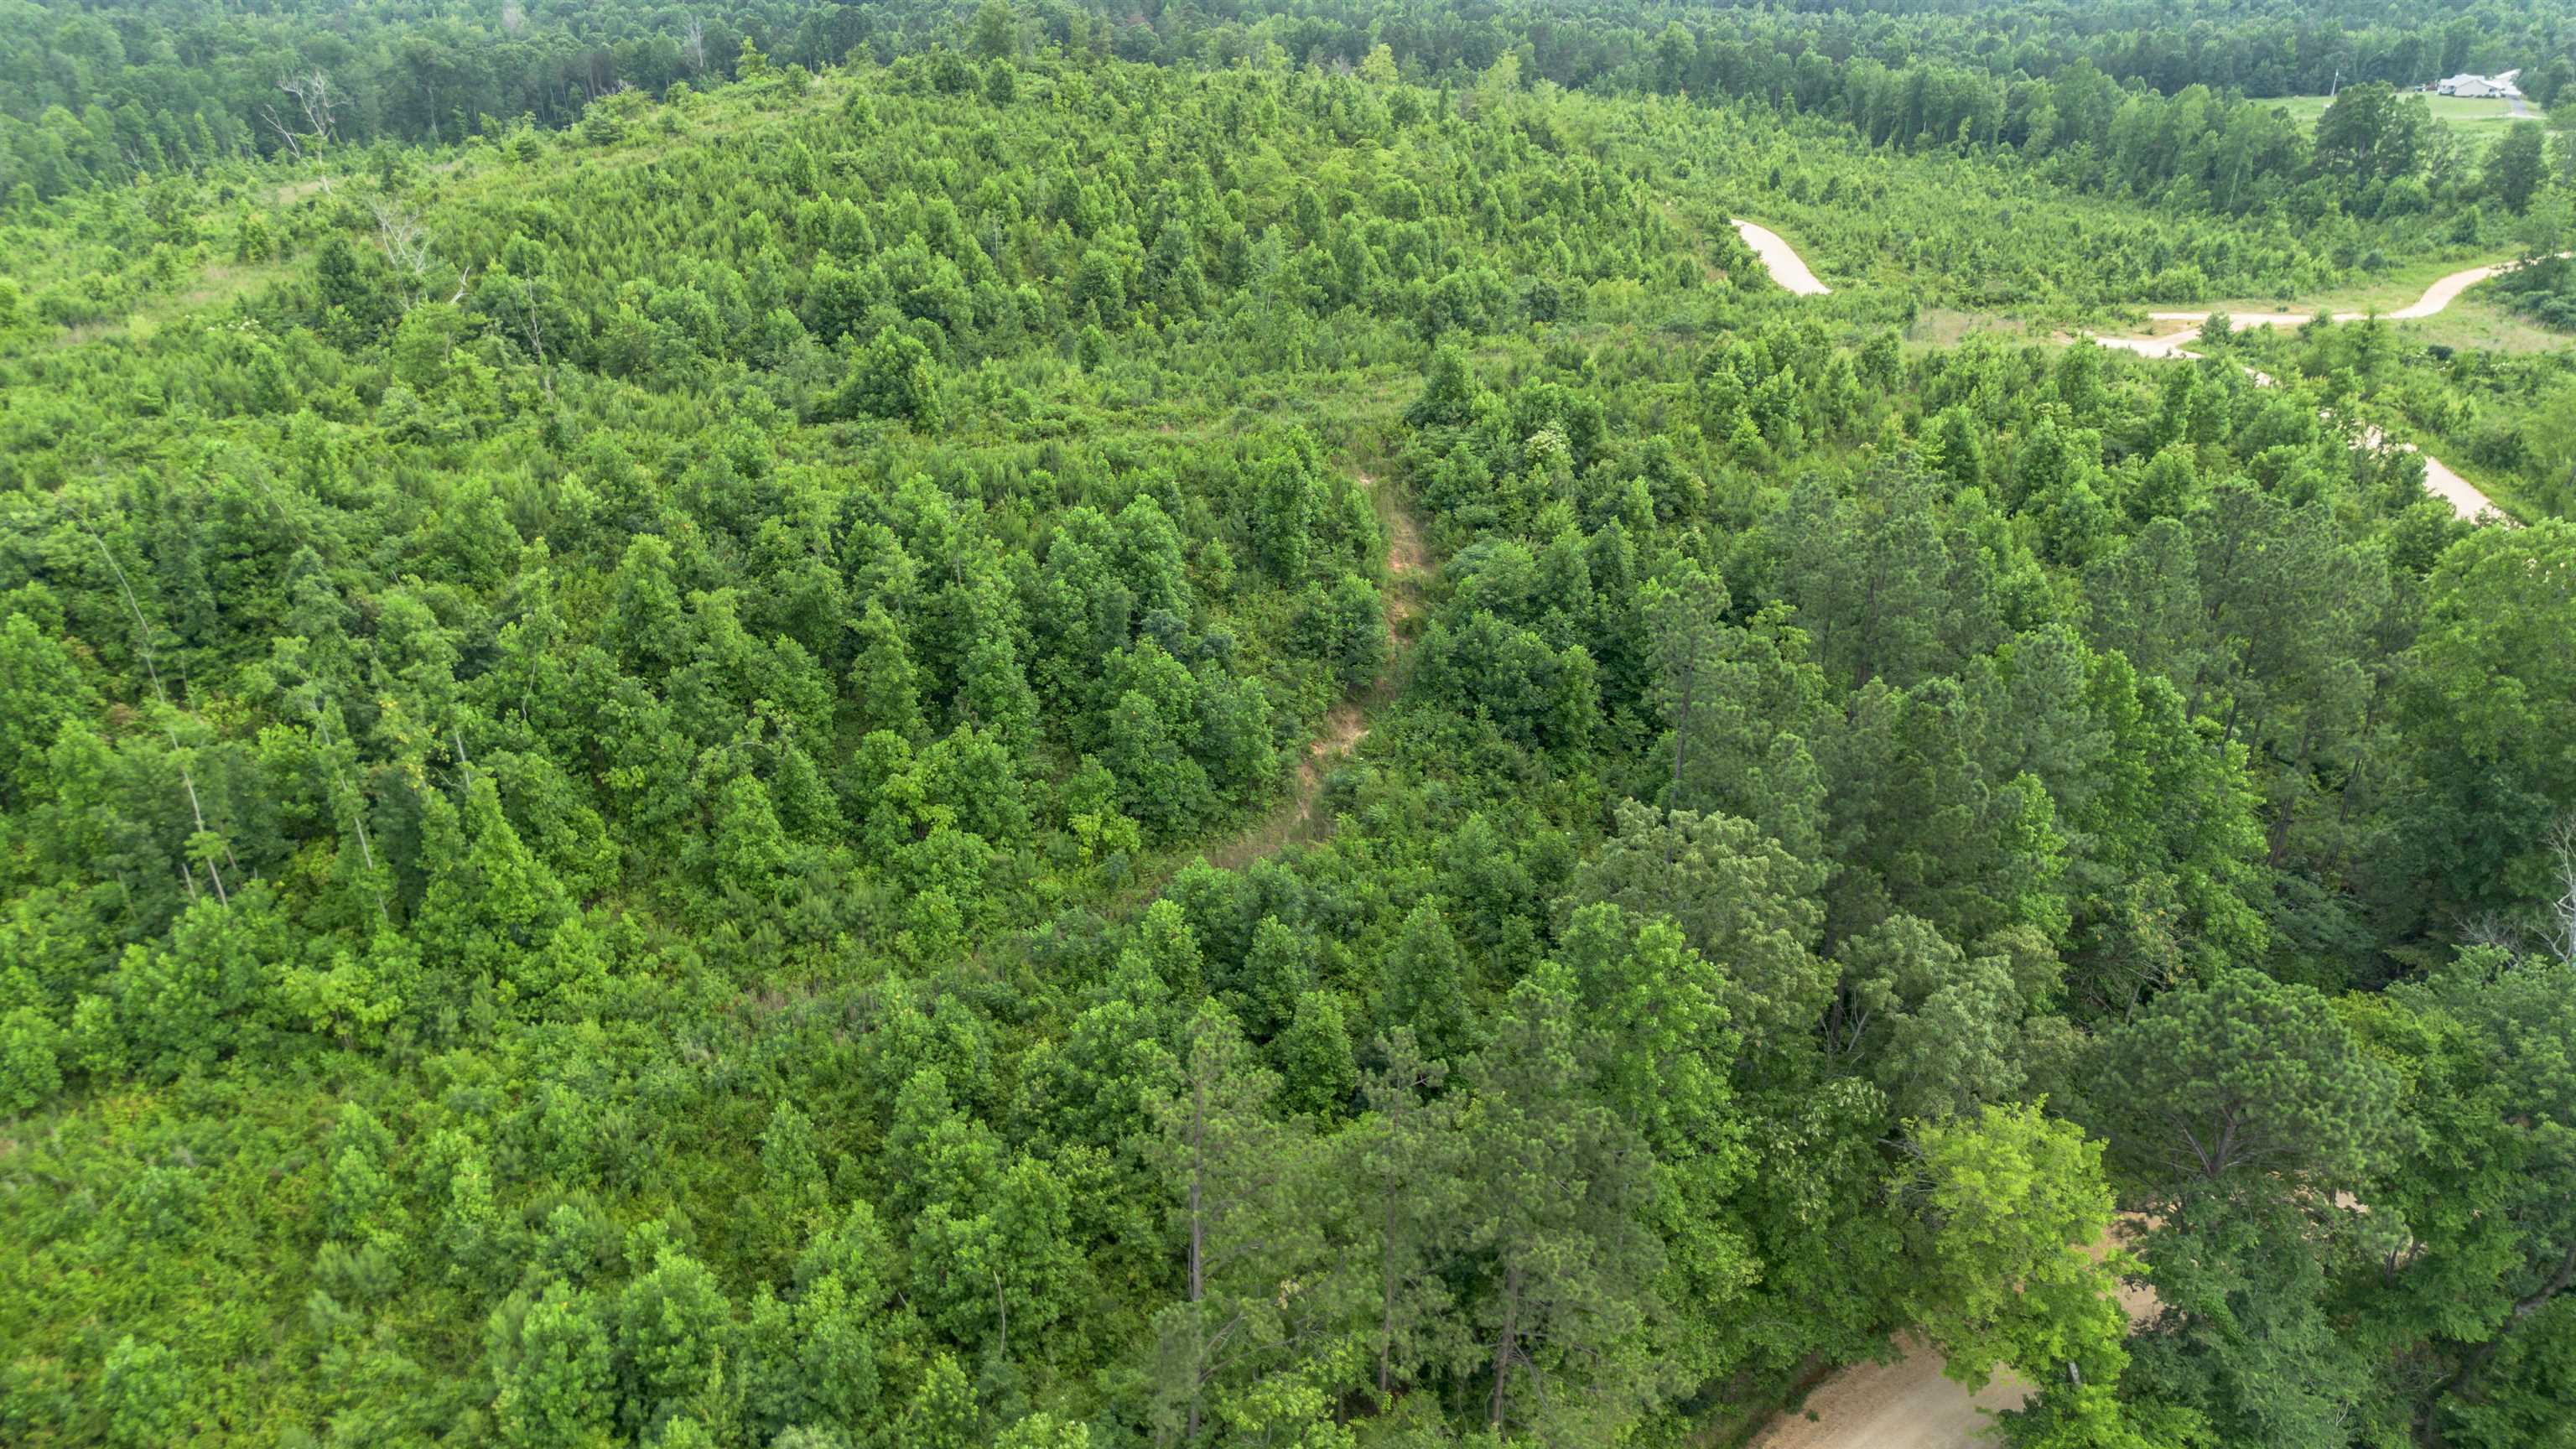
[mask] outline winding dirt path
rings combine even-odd
[[[2514,521],[2486,495],[2458,473],[2411,443],[2393,442],[2377,426],[2364,425],[2355,446],[2377,452],[2395,450],[2418,453],[2424,462],[2426,491],[2450,505],[2458,517],[2469,522],[2496,521],[2510,526]],[[2133,351],[2148,357],[2198,360],[2205,355],[2180,345],[2197,337],[2197,332],[2185,332],[2163,337],[2115,337],[2094,335],[2091,340],[2103,346]],[[2275,378],[2248,366],[2245,371],[2258,387],[2275,386]]]
[[[2384,320],[2417,320],[2437,315],[2475,285],[2529,264],[2528,258],[2463,270],[2434,280],[2418,300],[2402,308],[2375,314],[2364,311],[2341,311],[2330,314],[2336,322],[2362,321],[2374,315]],[[2314,313],[2260,312],[2229,315],[2233,330],[2246,330],[2260,326],[2299,327],[2315,319]],[[2212,315],[2205,311],[2151,311],[2150,320],[2186,324],[2195,329]],[[2563,251],[2557,256],[2564,259],[2571,254]]]
[[[2383,450],[2392,446],[2402,451],[2419,453],[2424,461],[2426,490],[2451,505],[2458,517],[2474,522],[2485,520],[2516,527],[2516,522],[2495,505],[2484,493],[2449,467],[2411,443],[2390,443],[2378,428],[2366,425],[2361,433],[2360,445],[2375,450]]]
[[[2196,360],[2204,355],[2188,348],[2210,316],[2209,312],[2153,311],[2149,320],[2177,324],[2179,330],[2141,337],[2085,334],[2095,343],[2152,358]],[[1797,295],[1822,295],[1829,292],[1785,239],[1761,226],[1739,219],[1733,223],[1751,248],[1784,288]],[[2509,515],[2466,479],[2431,455],[2423,454],[2426,491],[2448,503],[2463,520],[2512,522]],[[2377,315],[2385,320],[2415,320],[2439,314],[2471,287],[2528,262],[2516,261],[2462,270],[2437,279],[2414,304]],[[2314,313],[2265,312],[2228,314],[2233,331],[2264,326],[2300,327],[2315,319]],[[2356,445],[2378,452],[2393,448],[2421,453],[2414,444],[2391,442],[2377,426],[2364,426]],[[2246,370],[2258,386],[2275,386],[2275,379],[2250,367]],[[2337,322],[2362,320],[2374,314],[2358,312],[2332,313]]]
[[[2148,314],[2152,321],[2183,324],[2183,330],[2152,336],[2093,336],[2094,342],[2151,357],[2197,359],[2202,356],[2183,345],[2197,339],[2199,327],[2211,317],[2207,312],[2155,311]],[[2473,286],[2529,263],[2526,259],[2458,271],[2435,280],[2414,304],[2377,315],[2384,320],[2414,320],[2438,315]],[[2509,516],[2457,472],[2429,454],[2423,454],[2426,490],[2452,506],[2457,517],[2474,522],[2489,519],[2511,522]],[[2232,331],[2267,326],[2296,328],[2315,320],[2313,313],[2267,312],[2228,315]],[[2375,451],[2395,449],[2421,453],[2413,443],[2392,443],[2377,426],[2363,426],[2357,445]],[[2345,311],[2331,314],[2336,322],[2362,321],[2375,314]],[[2249,367],[2248,372],[2258,386],[2273,386],[2274,379]]]
[[[1957,1449],[1991,1439],[1992,1414],[2021,1406],[2027,1389],[2007,1374],[1972,1396],[1963,1386],[1943,1376],[1945,1360],[1935,1348],[1909,1333],[1895,1340],[1901,1357],[1889,1363],[1852,1365],[1836,1372],[1808,1394],[1803,1410],[1777,1418],[1752,1444],[1754,1449]]]

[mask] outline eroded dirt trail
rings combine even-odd
[[[1363,470],[1356,475],[1372,496],[1381,500],[1381,515],[1387,530],[1385,613],[1392,644],[1399,650],[1404,647],[1410,622],[1419,613],[1419,594],[1429,560],[1416,518],[1401,502],[1379,492],[1379,478]]]
[[[1429,562],[1417,522],[1401,502],[1381,492],[1379,478],[1363,469],[1354,475],[1376,501],[1387,537],[1382,610],[1389,643],[1388,661],[1362,698],[1341,702],[1328,713],[1323,731],[1309,743],[1298,761],[1297,778],[1290,798],[1265,818],[1207,852],[1211,865],[1237,870],[1296,841],[1312,839],[1322,787],[1333,769],[1349,756],[1368,733],[1370,712],[1392,699],[1400,685],[1409,650],[1411,626],[1420,609],[1419,594]]]

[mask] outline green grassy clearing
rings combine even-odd
[[[2513,313],[2474,290],[2434,317],[2392,324],[2408,342],[2515,355],[2543,353],[2567,348],[2575,338],[2547,329]]]
[[[2500,264],[2514,259],[2511,253],[2495,251],[2464,251],[2447,258],[2425,258],[2395,265],[2380,273],[2329,291],[2272,296],[2240,296],[2204,301],[2178,301],[2150,303],[2140,311],[2183,310],[2237,314],[2267,312],[2341,312],[2390,311],[2415,304],[2438,279],[2472,268]]]
[[[2512,114],[2512,103],[2503,99],[2423,95],[2434,119],[2470,140],[2483,144],[2501,133],[2515,119],[2538,119],[2538,111],[2525,103],[2526,116],[2518,117]],[[2282,98],[2276,103],[2285,109],[2311,133],[2331,103],[2330,96],[2314,95]]]

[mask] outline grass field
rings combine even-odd
[[[2512,114],[2512,103],[2503,99],[2430,95],[2424,97],[2435,120],[2461,133],[2464,138],[2482,143],[2499,134],[2515,119],[2539,119],[2538,110],[2525,102],[2525,116],[2517,117]],[[2314,95],[2282,98],[2273,103],[2287,109],[2311,134],[2330,103],[2330,97]]]
[[[2234,315],[2277,311],[2328,312],[2392,311],[2416,303],[2432,283],[2452,273],[2511,260],[2511,252],[2493,250],[2482,252],[2465,252],[2451,257],[2414,259],[2375,274],[2356,273],[2348,284],[2328,291],[2273,297],[2248,296],[2180,302],[2159,301],[2138,310],[2223,311]]]
[[[1971,336],[1990,336],[2013,341],[2027,341],[2048,335],[2035,329],[2028,320],[2016,317],[1951,309],[1924,308],[1904,330],[1904,341],[1925,350],[1950,349]]]
[[[2555,351],[2570,346],[2570,335],[2547,330],[2488,300],[2481,292],[2473,291],[2435,317],[2392,323],[2400,336],[2415,343],[2445,345],[2458,349],[2517,355]]]

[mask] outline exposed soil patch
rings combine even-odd
[[[1399,650],[1408,642],[1410,625],[1420,612],[1419,590],[1430,561],[1417,521],[1409,509],[1381,492],[1377,476],[1361,470],[1356,477],[1377,498],[1387,540],[1385,564],[1387,586],[1384,592],[1384,611],[1391,638]]]
[[[1748,246],[1762,262],[1779,285],[1796,295],[1826,295],[1832,289],[1820,280],[1793,247],[1777,234],[1750,221],[1736,219],[1733,224]]]
[[[2022,1405],[2030,1387],[2013,1374],[2002,1373],[1974,1396],[1962,1385],[1942,1375],[1946,1359],[1931,1345],[1909,1332],[1894,1340],[1900,1356],[1889,1363],[1852,1365],[1829,1376],[1808,1395],[1802,1410],[1783,1415],[1753,1441],[1754,1449],[1964,1449],[1994,1442],[1992,1414]],[[2118,1297],[2133,1324],[2145,1321],[2158,1310],[2154,1293],[2143,1285],[2122,1284]],[[2126,1232],[2126,1219],[2089,1250],[2098,1259],[2116,1245]]]

